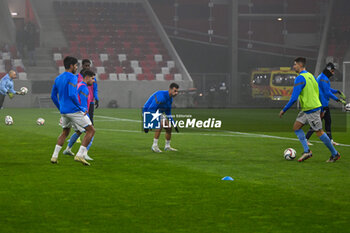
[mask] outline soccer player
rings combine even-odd
[[[17,78],[16,72],[12,70],[10,70],[9,73],[4,76],[0,81],[0,109],[1,111],[6,95],[9,95],[9,97],[11,100],[14,96],[14,94],[20,95],[24,95],[24,93],[17,91],[14,90],[14,84],[13,80]]]
[[[63,132],[59,137],[52,156],[51,161],[53,163],[58,163],[58,155],[66,139],[70,132],[71,126],[76,131],[82,132],[86,131],[86,134],[77,154],[74,158],[74,160],[80,162],[84,165],[91,165],[83,158],[87,153],[87,147],[95,133],[95,130],[88,116],[86,116],[88,110],[79,104],[77,89],[77,78],[75,74],[78,68],[78,61],[75,57],[66,56],[64,62],[65,72],[58,76],[55,80],[51,95],[53,102],[60,111],[61,115]]]
[[[89,100],[91,93],[88,88],[88,87],[92,86],[95,80],[94,77],[95,77],[95,73],[90,70],[86,69],[83,69],[80,74],[82,74],[83,79],[80,83],[79,81],[77,88],[78,88],[78,96],[79,102],[82,106],[84,108],[89,110],[89,107],[91,107]],[[74,144],[80,136],[81,132],[78,131],[73,134],[69,140],[68,147],[64,150],[63,154],[74,156],[74,154],[71,150]],[[88,146],[87,147],[88,152],[92,144],[94,136],[92,138]],[[88,154],[87,154],[83,157],[87,160],[94,160],[88,156]],[[87,114],[89,117],[91,121],[89,114]]]
[[[335,149],[326,133],[322,129],[322,123],[320,115],[321,109],[321,103],[319,97],[319,90],[318,85],[316,80],[312,74],[306,71],[305,67],[306,59],[301,57],[297,57],[294,61],[293,69],[299,74],[296,78],[294,84],[293,92],[291,98],[284,108],[280,111],[279,116],[282,117],[285,112],[299,99],[302,110],[298,115],[293,127],[294,131],[301,143],[304,149],[304,152],[298,161],[301,162],[312,157],[312,153],[309,148],[305,136],[304,131],[301,129],[307,122],[315,132],[322,142],[327,146],[331,153],[330,158],[325,162],[335,162],[340,158],[340,154]]]
[[[322,73],[318,76],[317,81],[317,82],[319,86],[320,100],[322,105],[322,112],[321,117],[325,122],[325,129],[328,136],[330,138],[333,145],[340,145],[334,141],[333,142],[331,131],[331,116],[329,106],[329,100],[330,98],[345,105],[346,105],[346,100],[345,102],[346,97],[341,91],[333,89],[331,87],[329,78],[333,76],[335,72],[335,67],[333,63],[328,63]],[[309,140],[312,135],[314,131],[313,131],[311,127],[306,135],[306,139]],[[333,94],[339,94],[341,98],[339,98]],[[308,145],[313,145],[309,142],[308,140]]]
[[[94,78],[94,82],[92,86],[88,86],[89,92],[89,116],[92,123],[93,124],[94,111],[95,107],[95,105],[97,109],[99,107],[98,88],[96,78]],[[80,83],[82,81],[83,77],[81,72],[84,70],[90,70],[91,65],[91,61],[88,59],[83,59],[82,62],[82,70],[78,75],[78,83]]]
[[[164,151],[178,151],[170,146],[172,127],[169,121],[172,123],[175,122],[171,116],[171,109],[174,96],[175,98],[178,94],[179,85],[175,83],[171,83],[168,91],[164,90],[158,91],[151,95],[145,104],[143,108],[143,113],[146,112],[156,113],[158,109],[161,114],[162,112],[161,121],[161,127],[155,130],[155,133],[152,148],[151,146],[152,151],[158,153],[162,152],[158,146],[158,142],[162,129],[165,128],[166,132],[165,139],[166,137],[166,141]],[[148,133],[148,129],[144,129],[145,132]],[[163,121],[165,121],[165,125],[163,125]],[[175,129],[178,132],[177,126]]]

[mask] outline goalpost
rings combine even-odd
[[[343,93],[347,96],[347,100],[345,101],[349,102],[350,94],[350,61],[344,61],[343,64],[343,72],[342,85],[342,89]],[[344,110],[344,107],[343,108]]]

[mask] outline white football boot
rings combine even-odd
[[[66,155],[74,156],[75,154],[70,150],[72,149],[67,149],[63,151],[63,154]]]
[[[84,156],[85,160],[88,160],[93,161],[93,159],[92,158],[88,156],[88,154],[87,154],[85,155]]]
[[[178,151],[178,150],[169,146],[167,147],[166,148],[165,146],[164,151]]]
[[[153,152],[160,153],[162,152],[159,148],[158,146],[152,146],[151,148]]]

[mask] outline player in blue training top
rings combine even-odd
[[[170,144],[172,128],[174,121],[171,115],[171,109],[174,96],[175,98],[178,94],[179,85],[175,83],[171,83],[168,91],[158,91],[151,95],[145,104],[143,108],[143,114],[146,112],[153,113],[152,115],[155,117],[160,117],[161,121],[160,122],[160,128],[155,130],[155,134],[152,147],[151,146],[152,151],[159,153],[162,152],[158,146],[158,140],[160,136],[162,129],[165,128],[166,132],[165,139],[166,137],[166,141],[164,151],[178,151],[171,147]],[[144,130],[147,134],[149,130],[145,128]],[[178,132],[177,126],[175,129]]]
[[[95,73],[90,70],[84,69],[83,69],[81,73],[83,79],[80,83],[79,82],[77,87],[78,89],[78,96],[79,102],[84,109],[88,110],[89,113],[89,108],[93,107],[95,107],[90,105],[90,97],[91,93],[89,89],[94,83],[95,81]],[[63,154],[70,155],[74,156],[74,154],[71,150],[74,144],[80,136],[81,132],[78,131],[73,134],[69,140],[67,147],[63,152]],[[92,138],[88,146],[87,145],[87,150],[89,150],[92,144],[94,136]],[[94,160],[88,156],[88,154],[84,155],[85,160]],[[91,121],[92,121],[91,117],[88,112],[88,114],[87,114]]]
[[[87,147],[95,133],[95,130],[88,116],[86,115],[88,111],[87,108],[81,106],[78,99],[77,86],[77,78],[75,74],[78,68],[78,61],[75,57],[66,56],[64,62],[65,72],[59,75],[55,80],[51,95],[53,102],[60,111],[61,115],[63,132],[59,137],[53,154],[51,160],[52,163],[58,163],[58,155],[66,139],[70,132],[70,128],[73,127],[75,131],[83,132],[86,131],[86,134],[77,154],[74,158],[74,160],[80,162],[85,165],[91,165],[83,158],[87,153]]]
[[[19,91],[15,91],[14,88],[14,84],[13,79],[16,79],[17,76],[15,71],[11,70],[10,69],[9,73],[0,79],[0,109],[1,111],[6,95],[9,95],[10,99],[12,99],[14,95],[15,94],[20,95],[24,95],[24,93]]]
[[[299,74],[295,80],[293,91],[291,98],[284,108],[280,111],[279,116],[282,117],[287,110],[299,99],[302,111],[298,115],[293,127],[293,129],[304,149],[304,153],[302,155],[297,161],[301,162],[312,157],[312,153],[309,148],[306,140],[304,131],[302,129],[303,126],[308,123],[316,133],[320,139],[327,147],[330,151],[331,155],[327,162],[335,162],[340,158],[340,154],[336,150],[332,144],[329,138],[322,128],[322,123],[320,115],[322,105],[319,98],[319,90],[318,85],[316,80],[312,74],[306,71],[305,67],[306,59],[301,57],[297,57],[294,61],[293,69]]]
[[[322,112],[321,117],[325,122],[325,129],[328,136],[330,138],[333,145],[340,145],[334,141],[332,137],[331,128],[331,115],[329,106],[329,102],[330,98],[345,105],[346,105],[346,100],[345,102],[346,97],[341,91],[333,89],[331,87],[329,78],[333,76],[335,72],[335,67],[333,63],[328,63],[322,73],[318,76],[317,80],[319,87],[319,93],[323,111]],[[314,131],[313,131],[311,127],[306,135],[306,139],[309,140],[312,135]],[[339,94],[341,98],[339,98],[333,94]],[[313,145],[309,142],[308,140],[308,145]]]

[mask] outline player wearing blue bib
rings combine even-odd
[[[171,110],[173,99],[178,93],[179,85],[175,83],[171,83],[168,91],[158,91],[151,95],[144,105],[143,110],[143,114],[147,112],[155,114],[159,114],[161,120],[160,124],[161,124],[160,128],[155,130],[155,134],[152,147],[151,146],[152,151],[159,153],[162,152],[158,146],[158,140],[160,136],[162,129],[165,128],[166,132],[165,139],[166,137],[166,141],[164,151],[178,151],[171,147],[170,144],[172,128],[174,121],[171,115]],[[148,133],[148,129],[144,129],[145,132]],[[178,132],[177,126],[175,129]]]

